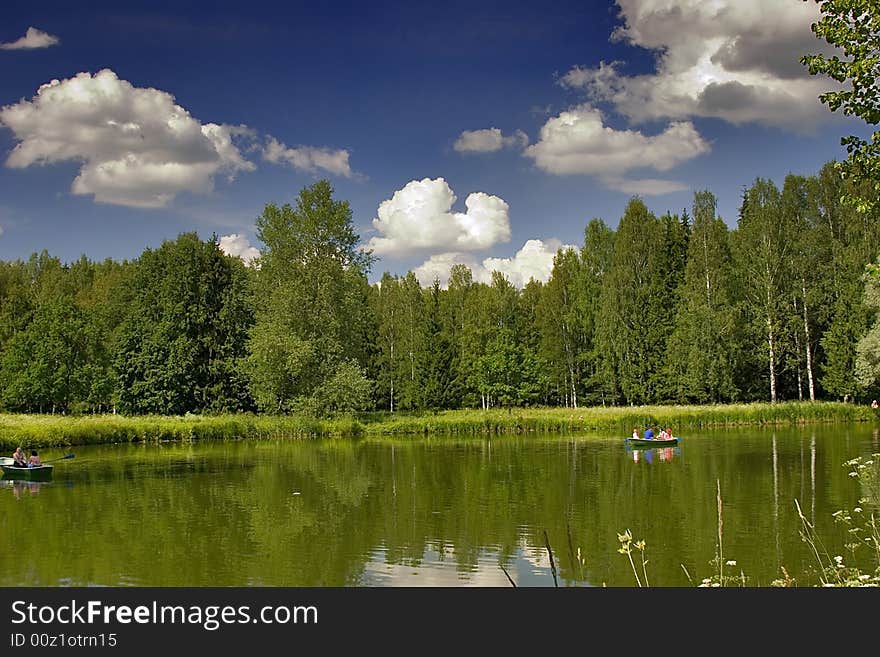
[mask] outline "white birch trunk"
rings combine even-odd
[[[806,291],[804,283],[802,279],[803,312],[805,341],[806,364],[810,401],[815,401],[815,390],[813,374],[811,349],[810,348],[810,334],[808,318],[808,311],[806,299]]]

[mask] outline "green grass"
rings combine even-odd
[[[36,448],[123,442],[187,441],[214,439],[300,438],[342,436],[494,435],[536,432],[545,433],[593,432],[628,435],[634,426],[643,427],[647,424],[671,426],[675,434],[699,428],[820,423],[876,422],[879,416],[867,406],[829,402],[787,402],[774,404],[764,403],[696,406],[595,407],[578,409],[560,408],[540,408],[501,410],[461,410],[432,413],[369,413],[358,416],[326,420],[295,416],[269,416],[248,414],[165,416],[88,415],[80,416],[0,414],[0,450],[10,450],[17,446]]]
[[[675,434],[693,428],[876,421],[878,416],[869,407],[832,402],[789,402],[773,404],[765,403],[693,406],[659,406],[522,409],[480,411],[476,410],[445,411],[435,414],[374,414],[362,418],[367,434],[486,434],[540,432],[581,432],[586,431],[630,434],[633,428],[647,425],[670,426]]]

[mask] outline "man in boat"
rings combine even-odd
[[[27,467],[27,460],[23,452],[20,447],[17,447],[12,456],[13,460],[13,465],[16,467]]]
[[[644,439],[647,440],[652,440],[654,436],[654,434],[653,430],[649,425],[645,430],[644,435]]]
[[[31,450],[31,456],[29,457],[27,467],[40,467],[42,464],[40,459],[36,450]]]

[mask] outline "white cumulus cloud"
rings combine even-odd
[[[522,248],[511,258],[486,258],[479,262],[469,253],[452,252],[433,255],[422,264],[413,270],[420,283],[424,286],[432,285],[435,279],[439,279],[441,286],[445,288],[448,284],[450,269],[457,264],[463,264],[471,270],[474,280],[478,282],[490,283],[493,271],[500,271],[515,287],[522,288],[532,279],[543,282],[548,280],[552,272],[554,257],[560,249],[577,248],[572,245],[565,245],[556,239],[550,239],[545,242],[539,239],[532,239],[525,242]]]
[[[34,98],[0,108],[0,124],[10,129],[18,143],[7,158],[6,167],[17,168],[71,161],[79,163],[80,169],[71,187],[74,194],[91,195],[98,202],[145,208],[165,206],[182,192],[206,193],[212,190],[215,176],[224,172],[231,180],[239,171],[251,171],[256,167],[244,158],[232,139],[250,135],[246,127],[202,123],[178,104],[170,93],[152,88],[139,88],[120,78],[111,70],[105,69],[93,75],[84,71],[69,79],[52,81],[41,86]]]
[[[37,49],[49,47],[58,44],[60,41],[58,37],[49,34],[33,27],[29,27],[24,36],[12,42],[0,43],[0,49],[7,50],[32,49]]]
[[[502,199],[479,191],[469,194],[465,201],[466,212],[455,212],[451,209],[457,198],[443,177],[435,179],[413,180],[380,204],[372,226],[382,235],[370,239],[368,246],[377,255],[406,253],[420,251],[471,251],[485,249],[510,239],[509,205]]]
[[[812,35],[810,25],[820,17],[816,2],[750,0],[618,0],[622,24],[612,35],[612,39],[655,52],[655,72],[639,75],[624,75],[619,62],[602,63],[597,67],[574,67],[559,80],[564,86],[584,90],[591,100],[610,102],[618,112],[637,122],[659,119],[681,119],[698,116],[719,118],[734,124],[757,122],[803,132],[830,116],[816,97],[829,89],[829,81],[809,74],[799,60],[805,54],[829,51],[829,46]]]
[[[523,247],[511,258],[487,258],[483,260],[482,265],[483,269],[488,272],[491,278],[491,271],[498,271],[505,275],[513,285],[522,288],[532,279],[543,282],[547,281],[552,273],[554,257],[560,249],[576,249],[575,245],[566,245],[556,239],[550,239],[545,242],[539,239],[530,239],[524,243]]]
[[[260,254],[259,250],[251,245],[248,239],[244,234],[234,233],[233,234],[221,236],[219,240],[219,247],[225,254],[241,258],[245,264],[250,265]]]
[[[525,149],[524,155],[531,158],[540,169],[555,175],[585,174],[598,177],[609,186],[619,189],[636,187],[639,181],[625,181],[622,176],[631,170],[646,168],[663,172],[709,151],[710,147],[689,121],[671,122],[663,132],[649,136],[635,130],[617,130],[605,124],[601,111],[588,105],[580,105],[549,119],[541,129],[539,141]],[[653,179],[641,186],[646,193],[664,193],[682,188],[678,183]]]
[[[353,173],[350,167],[349,160],[350,155],[347,150],[339,149],[335,150],[310,146],[289,147],[268,135],[263,152],[263,159],[276,164],[286,163],[296,169],[311,172],[323,170],[333,174],[345,177],[352,177]]]
[[[462,264],[468,267],[474,275],[474,280],[484,280],[484,272],[476,259],[472,255],[458,252],[449,252],[447,253],[435,254],[413,270],[420,284],[424,287],[432,286],[434,281],[438,279],[442,288],[447,288],[451,268],[457,264]]]
[[[501,130],[495,127],[491,128],[469,131],[463,131],[454,144],[454,150],[461,153],[488,152],[495,152],[504,148],[523,147],[527,145],[529,141],[528,137],[522,130],[518,130],[512,135],[504,136]]]

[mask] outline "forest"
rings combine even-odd
[[[879,395],[880,335],[876,317],[880,302],[880,205],[855,206],[848,198],[873,199],[876,186],[843,176],[831,161],[813,176],[788,175],[781,186],[760,177],[744,190],[734,228],[716,214],[716,197],[708,189],[695,192],[692,207],[656,217],[639,197],[631,198],[614,225],[596,217],[585,223],[581,248],[558,251],[550,278],[517,288],[496,271],[490,284],[475,281],[467,266],[454,265],[447,285],[421,286],[413,271],[401,276],[386,272],[372,285],[368,279],[381,263],[360,245],[348,202],[337,198],[325,179],[301,190],[294,204],[267,204],[255,224],[261,255],[250,265],[221,251],[218,240],[187,233],[143,251],[137,259],[63,262],[45,251],[22,260],[0,262],[0,406],[5,412],[163,414],[250,412],[327,417],[364,411],[431,411],[462,408],[567,407],[800,400],[865,401]]]

